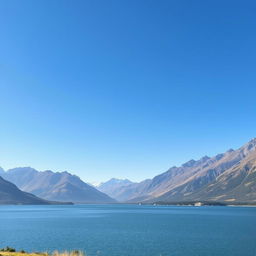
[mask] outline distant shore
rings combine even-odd
[[[205,201],[185,201],[183,202],[156,202],[149,204],[151,205],[155,205],[155,206],[159,205],[174,206],[194,206],[198,207],[203,206],[228,206],[232,207],[236,206],[243,207],[248,207],[248,206],[252,207],[256,207],[256,203],[244,202],[223,202]],[[139,204],[141,205],[145,205],[147,204],[141,203]]]
[[[85,203],[70,203],[62,204],[64,203],[50,204],[53,205],[134,205],[155,206],[191,206],[195,207],[206,206],[219,206],[240,207],[256,207],[256,203],[244,202],[224,202],[204,201],[193,201],[167,202],[163,202],[159,201],[161,202],[147,203],[142,202],[136,203],[123,203],[119,202],[115,203],[104,203],[106,204],[92,203],[89,204]],[[45,206],[41,204],[18,204],[0,203],[0,206]]]

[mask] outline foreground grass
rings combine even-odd
[[[0,252],[0,256],[85,256],[84,252],[80,251],[65,251],[63,252],[55,251],[52,253],[45,252],[41,253],[37,252],[29,253],[24,251],[16,252],[9,250],[5,251],[7,250],[2,249]]]
[[[50,254],[46,253],[28,253],[24,252],[26,253],[20,252],[0,252],[0,256],[47,256]]]

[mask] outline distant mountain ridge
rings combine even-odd
[[[100,184],[101,185],[97,186],[97,189],[113,198],[115,198],[118,200],[120,200],[119,195],[120,194],[122,193],[122,188],[123,188],[129,185],[134,184],[134,183],[127,179],[119,179],[113,178],[109,180]]]
[[[130,184],[118,188],[118,192],[112,191],[112,195],[116,195],[115,199],[125,202],[155,202],[159,201],[168,202],[203,200],[234,202],[238,201],[242,202],[256,202],[256,181],[255,177],[256,151],[256,137],[237,150],[231,149],[224,153],[219,154],[213,157],[204,156],[199,161],[191,160],[179,167],[172,167],[167,171],[153,178],[137,183]]]
[[[89,185],[84,182],[77,176],[71,174],[67,172],[58,172],[46,171],[40,172],[30,167],[20,167],[18,168],[11,169],[6,172],[1,172],[0,175],[5,179],[13,183],[22,190],[36,195],[47,200],[60,201],[70,201],[76,203],[112,203],[117,202],[107,195],[99,191],[95,188]]]

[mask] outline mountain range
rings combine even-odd
[[[256,138],[255,138],[236,150],[231,149],[225,152],[212,157],[205,156],[198,160],[191,160],[178,167],[172,167],[165,172],[152,178],[136,183],[126,179],[112,179],[95,187],[83,182],[78,176],[65,172],[59,172],[45,171],[41,172],[29,167],[22,167],[11,169],[5,172],[1,167],[0,170],[0,203],[18,203],[49,204],[53,201],[71,202],[78,203],[114,203],[118,202],[127,203],[150,203],[161,202],[172,203],[198,201],[205,201],[231,203],[256,203]]]
[[[40,172],[30,167],[20,167],[18,168],[11,169],[6,172],[2,170],[0,174],[4,179],[16,185],[20,190],[31,193],[37,196],[46,200],[57,201],[66,201],[76,203],[112,203],[117,202],[107,195],[99,191],[94,187],[89,185],[84,182],[77,176],[71,174],[67,172],[58,172],[46,171]]]
[[[113,196],[117,200],[123,202],[135,203],[142,202],[148,203],[159,202],[205,201],[234,202],[249,202],[256,203],[256,137],[238,149],[236,150],[231,149],[224,153],[219,154],[213,157],[205,156],[198,160],[191,160],[179,167],[174,166],[165,172],[157,176],[152,179],[148,179],[138,183],[125,184],[122,186],[116,186],[116,184],[110,187],[108,181],[106,187],[104,183],[98,188],[106,193]]]

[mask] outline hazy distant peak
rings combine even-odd
[[[71,173],[67,171],[64,171],[59,173],[65,174],[72,175]]]
[[[19,172],[32,172],[30,173],[34,172],[38,172],[37,170],[33,168],[28,166],[29,167],[18,167],[7,170],[8,173]]]
[[[120,183],[127,182],[131,182],[131,181],[127,179],[123,179],[119,178],[121,179],[117,178],[112,178],[108,181],[111,182]]]
[[[111,197],[114,198],[116,197],[116,193],[119,193],[124,187],[128,187],[134,183],[127,179],[121,179],[113,178],[105,182],[100,184],[97,188],[98,189],[102,192],[106,193],[107,194]]]
[[[43,172],[51,174],[54,172],[50,170],[46,170],[44,171]]]
[[[128,185],[133,183],[133,182],[127,179],[111,178],[111,179],[105,182],[100,183],[99,186],[100,187],[104,186],[121,185]]]
[[[103,182],[93,181],[91,182],[87,182],[87,184],[93,187],[97,188],[98,187],[102,184],[103,184]]]

